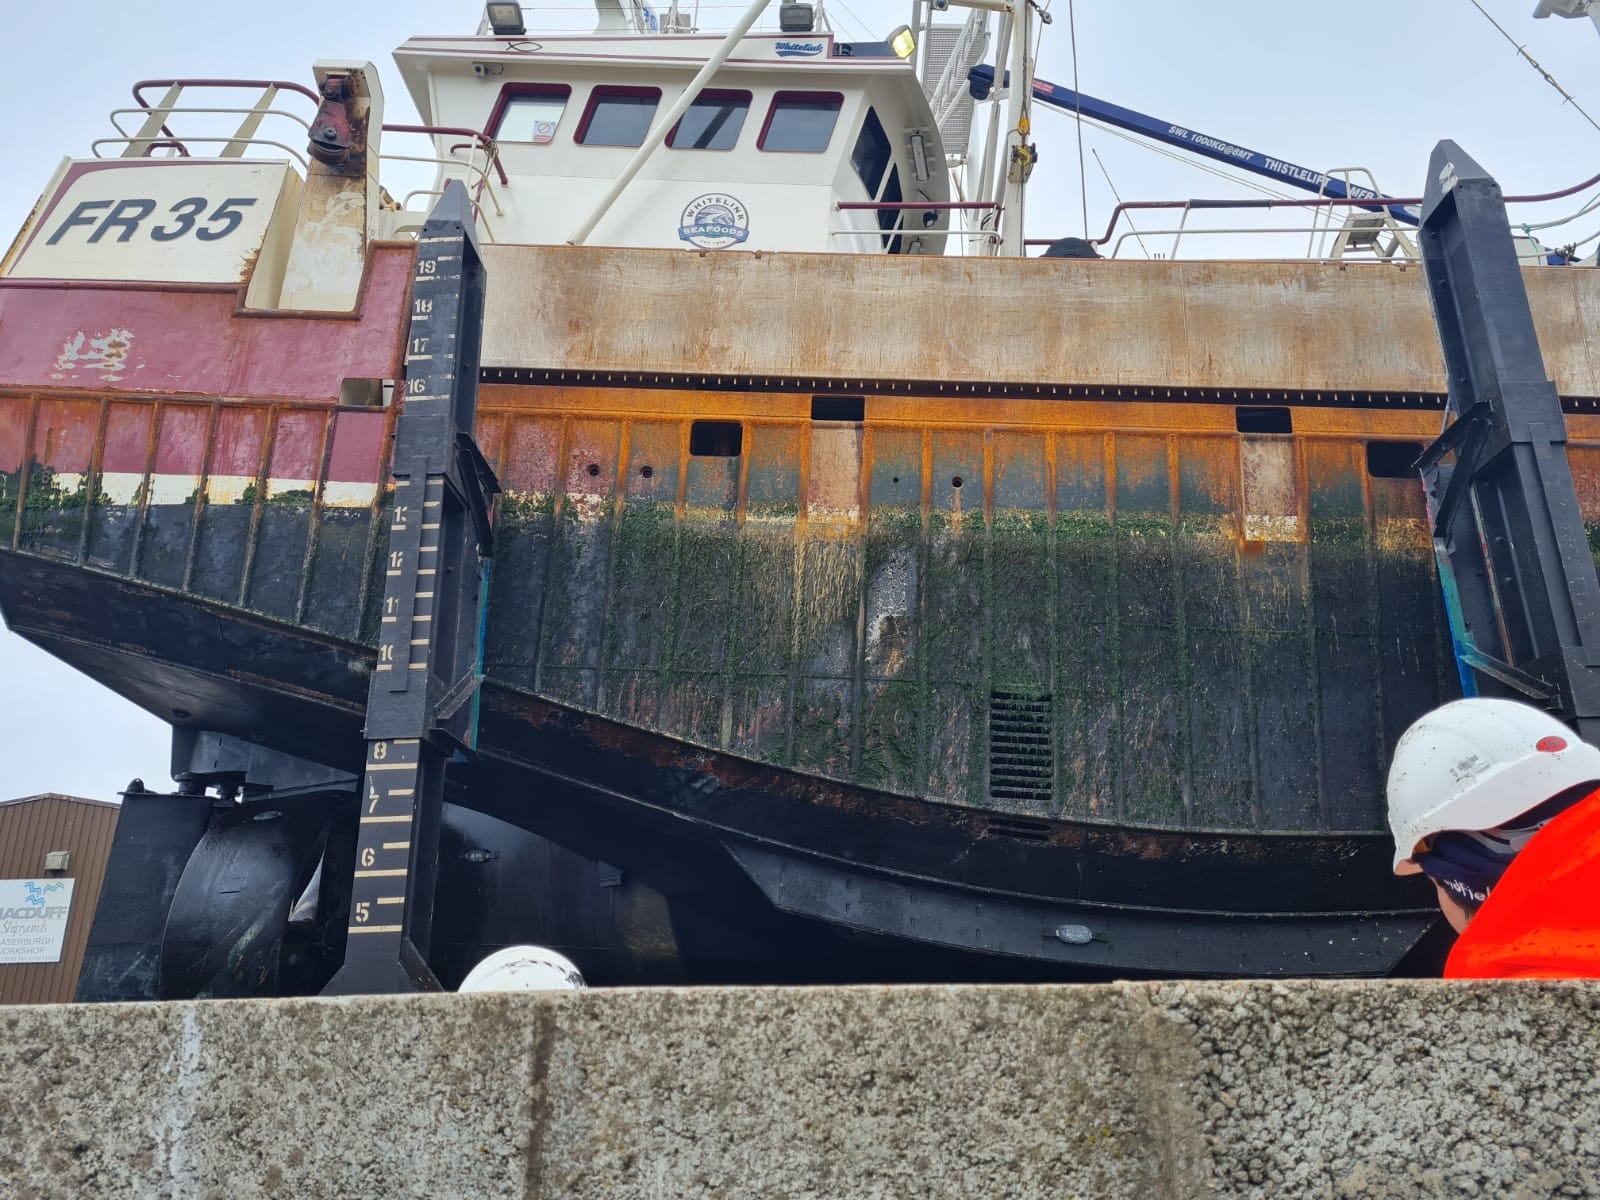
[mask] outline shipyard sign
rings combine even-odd
[[[73,892],[74,880],[59,879],[0,880],[0,964],[53,963],[60,961]]]

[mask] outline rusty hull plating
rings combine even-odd
[[[1031,332],[983,302],[997,285],[964,260],[918,260],[495,248],[478,439],[505,488],[497,519],[479,766],[463,773],[459,801],[633,870],[666,893],[712,910],[758,893],[772,912],[967,955],[974,978],[1003,958],[1061,971],[1302,974],[1388,971],[1427,929],[1426,897],[1387,877],[1381,783],[1389,748],[1406,723],[1455,689],[1420,487],[1408,464],[1439,428],[1442,389],[1418,273],[1373,267],[984,261],[1070,299],[1075,322],[1042,315]],[[360,308],[348,318],[243,312],[217,288],[0,283],[0,603],[12,628],[171,722],[244,735],[335,766],[354,763],[376,631],[392,408],[339,406],[345,381],[397,376],[410,252],[375,246]],[[1583,272],[1540,272],[1531,291],[1570,416],[1572,462],[1589,528],[1600,524],[1600,389],[1576,331],[1600,300]],[[65,351],[114,325],[130,335],[98,357]],[[1064,919],[1092,930],[1082,947],[1048,935]],[[985,335],[1014,349],[984,359]]]

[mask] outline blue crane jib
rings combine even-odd
[[[1033,87],[1034,99],[1060,110],[1077,114],[1331,199],[1388,199],[1381,193],[1221,139],[1161,120],[1036,77]],[[969,71],[969,89],[976,100],[987,99],[994,86],[994,67],[982,63]],[[1421,218],[1415,210],[1399,205],[1389,205],[1386,209],[1395,220],[1415,226]]]

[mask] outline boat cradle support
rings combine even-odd
[[[1486,171],[1448,139],[1433,151],[1421,225],[1422,257],[1432,310],[1446,363],[1450,424],[1419,460],[1463,693],[1505,696],[1543,705],[1569,723],[1588,741],[1600,744],[1600,587],[1566,451],[1567,434],[1560,398],[1545,370],[1500,188]]]
[[[393,463],[394,496],[388,542],[378,655],[369,689],[365,731],[367,745],[344,965],[325,989],[328,995],[439,990],[428,963],[447,762],[474,749],[492,535],[490,502],[500,485],[473,439],[487,275],[477,244],[467,192],[452,180],[423,227],[417,245],[403,409],[396,423]]]

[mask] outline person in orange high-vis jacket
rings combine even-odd
[[[1399,875],[1424,874],[1434,883],[1444,915],[1460,936],[1444,969],[1446,978],[1600,978],[1600,752],[1548,713],[1513,701],[1474,698],[1448,703],[1414,722],[1397,744],[1387,783],[1389,817],[1396,844],[1394,870]]]

